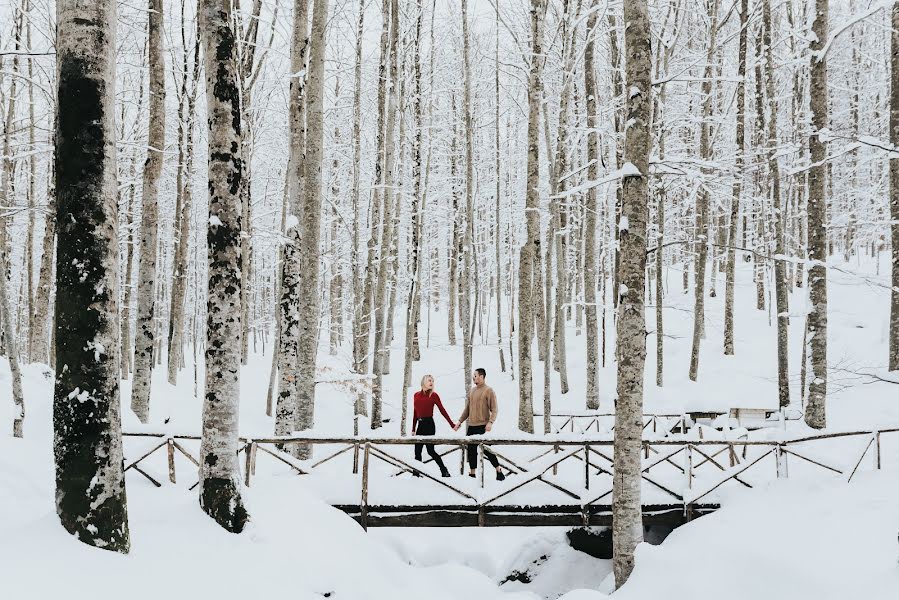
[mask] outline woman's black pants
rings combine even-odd
[[[416,460],[422,461],[422,450],[426,448],[427,452],[438,466],[442,473],[447,471],[441,457],[435,448],[434,444],[416,443],[414,449]],[[434,418],[419,418],[416,427],[416,435],[425,436],[432,436],[436,433]]]

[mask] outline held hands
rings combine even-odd
[[[458,431],[460,428],[461,427],[461,423],[457,423],[453,426],[453,430],[456,431]]]

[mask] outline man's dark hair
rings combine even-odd
[[[482,376],[482,378],[486,378],[486,370],[483,368],[477,368],[474,370]]]

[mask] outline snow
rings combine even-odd
[[[168,483],[164,448],[141,464],[163,485],[157,489],[132,469],[126,475],[132,551],[125,557],[83,545],[61,529],[54,513],[54,474],[52,452],[52,372],[43,365],[26,365],[22,371],[26,402],[25,440],[0,435],[0,574],[4,598],[103,598],[100,585],[132,598],[201,597],[232,599],[289,593],[295,598],[402,599],[535,599],[598,600],[613,591],[609,563],[571,549],[561,528],[432,529],[373,529],[367,533],[328,503],[336,499],[359,501],[359,479],[337,474],[348,454],[334,460],[334,470],[301,477],[260,453],[258,472],[243,492],[252,520],[246,532],[236,536],[224,532],[199,510],[196,492],[187,491],[196,479],[196,468],[176,452],[177,484]],[[799,452],[846,471],[841,477],[789,456],[790,479],[776,480],[772,456],[745,473],[754,488],[726,484],[717,491],[723,508],[675,531],[661,546],[640,545],[633,577],[615,596],[627,599],[655,598],[801,600],[899,597],[899,510],[899,434],[883,435],[883,471],[875,471],[870,450],[851,482],[845,481],[870,437],[858,436],[838,445],[804,441]],[[647,306],[646,412],[678,415],[687,410],[726,410],[733,407],[777,408],[775,315],[756,310],[751,266],[741,262],[737,272],[735,357],[722,355],[723,295],[707,299],[706,339],[702,343],[699,382],[688,381],[693,295],[681,292],[679,271],[665,273],[665,387],[655,387],[654,310]],[[874,264],[841,263],[829,276],[829,431],[899,427],[895,384],[884,382],[889,289],[878,285],[859,285],[859,281],[888,282],[886,255],[878,271]],[[189,351],[177,388],[168,385],[164,368],[154,370],[151,423],[142,426],[129,410],[130,380],[121,383],[123,430],[130,432],[199,433],[202,399],[194,396],[193,361]],[[324,339],[319,364],[316,419],[315,436],[346,436],[353,432],[353,390],[366,379],[350,376],[351,352],[347,346],[329,357]],[[445,311],[432,314],[430,345],[422,344],[423,361],[414,365],[413,381],[430,372],[452,418],[462,412],[463,381],[461,348],[447,345]],[[499,418],[489,440],[527,437],[517,432],[517,380],[499,370],[492,319],[486,342],[476,338],[474,366],[484,366],[500,401]],[[271,437],[273,426],[264,409],[271,355],[253,355],[242,371],[241,433],[256,438]],[[558,373],[552,372],[553,412],[584,413],[584,336],[577,336],[572,322],[567,337],[571,393],[560,395]],[[371,502],[436,501],[459,496],[428,480],[372,478]],[[403,351],[395,349],[385,385],[384,415],[391,422],[375,433],[360,421],[363,436],[397,437]],[[798,401],[798,380],[806,290],[797,290],[791,298],[790,343],[792,395]],[[793,438],[815,433],[798,420],[758,431],[702,429],[705,441],[714,435],[769,440]],[[483,491],[478,481],[460,476],[457,452],[446,462],[455,475],[448,482],[479,498],[507,491],[518,475],[499,484],[488,477]],[[608,357],[600,372],[600,413],[610,413],[615,392],[613,325],[608,326]],[[565,495],[536,481],[503,498],[510,503]],[[129,462],[150,449],[160,438],[125,438],[125,457]],[[697,470],[697,493],[725,474],[708,465]],[[574,465],[559,468],[558,483],[580,494]],[[683,475],[671,466],[658,480],[683,485]],[[0,403],[0,422],[9,423],[15,408],[8,399]],[[590,489],[598,495],[610,484],[610,478],[597,476]],[[9,370],[0,361],[0,389],[9,389]],[[611,417],[604,417],[601,432],[589,435],[610,439]],[[550,436],[559,441],[585,439],[578,431]],[[505,581],[515,571],[527,571],[530,582]],[[408,459],[413,449],[395,446],[385,450]],[[438,422],[438,437],[460,438]],[[396,472],[376,460],[373,473]],[[402,313],[398,313],[396,339],[403,340]],[[542,365],[535,361],[534,382],[542,382]],[[531,474],[548,466],[545,458],[533,464]],[[195,454],[198,443],[185,441],[183,447]],[[204,371],[199,365],[198,390],[201,397]]]
[[[224,225],[217,215],[211,215],[209,218],[209,225],[215,227]]]
[[[642,176],[640,170],[632,163],[628,161],[622,165],[620,171],[620,175],[622,179],[629,177],[638,177]]]

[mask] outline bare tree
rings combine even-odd
[[[237,71],[232,0],[202,0],[199,9],[205,68],[208,124],[209,219],[207,236],[208,252],[208,278],[206,370],[200,462],[200,503],[203,510],[228,531],[238,533],[242,531],[249,517],[241,498],[237,459],[241,348],[239,342],[241,334],[240,294],[242,259],[240,248],[241,226],[241,208],[240,187],[243,177],[240,94]]]
[[[744,162],[745,132],[745,82],[747,58],[748,20],[748,0],[740,0],[740,24],[738,58],[736,110],[736,152],[734,169],[735,173],[733,185],[728,234],[728,241],[725,292],[724,355],[734,355],[734,299],[736,264],[737,231],[740,212],[740,201],[742,190],[742,175]]]
[[[328,0],[314,0],[310,40],[306,115],[307,119],[303,179],[302,229],[303,233],[300,249],[299,259],[305,293],[300,295],[298,353],[299,368],[297,374],[298,412],[296,430],[310,430],[314,423],[315,377],[320,315],[320,282],[319,269],[321,225],[323,140],[324,136],[324,66],[328,9]],[[305,457],[312,449],[301,447],[298,455]]]
[[[823,135],[828,126],[828,90],[827,63],[823,48],[827,40],[829,0],[816,0],[812,31],[815,36],[811,43],[810,102],[813,130],[809,136],[810,156],[812,166],[809,179],[808,211],[808,256],[810,264],[808,271],[809,291],[811,305],[807,320],[808,331],[807,335],[811,370],[808,398],[805,411],[805,421],[809,426],[820,429],[826,426],[825,404],[827,388],[827,281],[826,261],[828,255],[826,220],[827,205],[826,194],[827,142]]]
[[[148,0],[149,120],[149,130],[147,156],[143,176],[142,211],[138,273],[138,306],[134,364],[135,374],[132,390],[131,409],[143,424],[149,420],[151,381],[155,332],[155,314],[158,229],[158,189],[162,172],[165,141],[165,61],[163,49],[163,0]]]
[[[531,28],[531,46],[528,88],[527,167],[527,180],[525,210],[526,228],[526,238],[520,250],[518,303],[519,313],[518,331],[519,337],[519,430],[533,433],[533,412],[532,347],[534,331],[534,306],[539,295],[539,283],[534,273],[539,267],[540,248],[539,205],[539,138],[540,106],[543,96],[542,74],[543,36],[545,4],[542,0],[531,0],[530,6]]]
[[[598,208],[597,201],[597,188],[593,186],[587,189],[584,222],[584,284],[586,363],[586,405],[588,409],[599,409],[597,337],[598,337],[597,310],[596,217]],[[598,90],[596,76],[595,53],[598,18],[598,0],[593,0],[589,9],[586,45],[584,51],[584,65],[586,106],[588,181],[597,181],[599,174],[599,127]]]
[[[63,526],[81,542],[126,554],[130,546],[123,464],[119,394],[118,263],[115,130],[115,54],[116,4],[113,0],[96,0],[90,4],[75,0],[59,0],[57,7],[57,84],[56,175],[58,239],[56,270],[56,376],[53,405],[57,512]]]
[[[696,265],[694,320],[691,359],[689,369],[689,380],[697,381],[701,340],[704,336],[705,320],[705,283],[709,244],[710,196],[708,185],[703,184],[697,196],[696,213],[697,250]],[[701,93],[703,100],[700,139],[700,158],[706,164],[711,162],[713,150],[711,143],[711,119],[713,108],[712,82],[718,23],[719,0],[708,0],[709,18],[709,43],[701,89]],[[703,167],[703,173],[708,174],[709,170]]]
[[[890,310],[889,345],[889,371],[899,370],[899,158],[891,157],[889,161],[889,198],[890,216],[892,221],[891,234],[892,288]],[[894,147],[899,145],[899,4],[893,3],[891,11],[891,24],[890,96],[889,141]]]
[[[765,79],[766,93],[768,104],[768,127],[767,154],[771,195],[774,217],[775,256],[783,256],[785,252],[785,217],[783,207],[779,161],[777,154],[778,143],[777,110],[777,100],[775,88],[775,73],[771,35],[771,15],[770,0],[764,0],[762,8],[763,29],[762,44],[764,50],[767,75]],[[777,318],[778,389],[780,406],[787,406],[790,402],[788,357],[789,299],[789,284],[787,280],[786,265],[783,260],[774,260],[774,281]]]
[[[627,121],[630,125],[625,129],[622,198],[622,221],[619,227],[620,247],[617,336],[617,399],[615,424],[613,498],[613,565],[616,588],[620,588],[627,580],[634,567],[634,550],[642,539],[641,472],[643,386],[646,351],[644,301],[646,250],[646,231],[649,196],[648,186],[652,107],[650,22],[647,0],[624,0],[625,42],[625,80],[627,93]]]

